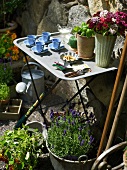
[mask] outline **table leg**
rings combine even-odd
[[[66,108],[66,104],[67,106],[78,94],[79,96],[79,92],[80,94],[82,90],[87,86],[94,80],[96,76],[94,76],[80,89],[79,89],[77,93],[75,93],[73,97],[68,100],[67,101],[62,107],[61,109],[63,110],[65,106]]]

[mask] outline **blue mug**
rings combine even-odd
[[[29,45],[33,45],[35,42],[35,35],[27,35],[27,38]]]
[[[60,47],[61,42],[59,38],[56,38],[52,39],[52,45],[54,49],[59,49]]]
[[[51,33],[49,32],[43,32],[42,34],[42,38],[45,43],[49,41],[50,39]]]
[[[42,52],[44,48],[44,43],[40,42],[36,42],[36,49],[38,53]]]

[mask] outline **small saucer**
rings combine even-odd
[[[33,47],[35,45],[33,44],[29,44],[28,40],[27,39],[23,41],[26,46],[29,47]]]
[[[42,41],[46,44],[48,44],[52,42],[52,38],[50,36],[50,40],[46,42],[43,41],[43,37],[39,37],[38,40],[38,41]]]
[[[48,46],[51,50],[58,51],[65,48],[65,46],[61,44],[59,48],[59,49],[54,48],[52,43],[51,42]]]
[[[42,54],[48,51],[48,48],[44,48],[43,51],[39,52],[37,51],[36,46],[32,47],[31,50],[37,54]]]

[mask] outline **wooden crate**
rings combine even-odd
[[[9,104],[1,107],[0,110],[0,120],[18,120],[20,116],[20,112],[22,104],[22,100],[20,99],[11,99],[9,102]]]

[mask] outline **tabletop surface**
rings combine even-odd
[[[64,80],[77,80],[83,78],[84,78],[95,75],[103,73],[117,69],[118,65],[118,62],[116,65],[115,61],[109,68],[103,68],[96,66],[95,61],[86,61],[82,60],[82,62],[86,64],[91,68],[91,72],[88,72],[82,75],[74,77],[68,78],[70,77],[65,77],[65,73],[59,70],[55,67],[53,66],[54,62],[64,63],[62,59],[60,59],[60,53],[66,52],[71,50],[66,42],[65,47],[66,48],[59,50],[61,51],[55,51],[51,50],[48,46],[48,52],[44,53],[40,55],[36,54],[29,48],[25,45],[24,40],[28,39],[26,38],[28,37],[22,37],[24,38],[19,38],[14,40],[14,44],[18,47],[33,59],[48,70],[49,71],[57,77]],[[58,33],[53,33],[52,32],[51,37],[60,37],[60,34]]]

